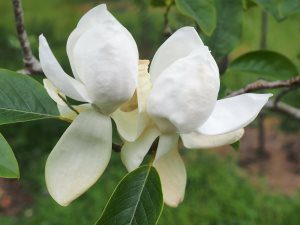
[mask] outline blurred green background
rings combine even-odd
[[[188,173],[188,181],[185,200],[176,210],[166,206],[158,225],[254,225],[300,225],[300,194],[295,193],[288,196],[279,192],[271,192],[264,179],[258,181],[255,186],[251,182],[248,174],[237,165],[239,152],[232,151],[229,155],[223,156],[211,150],[191,151],[182,150]],[[66,122],[50,120],[21,124],[0,126],[0,130],[12,146],[20,165],[21,176],[19,189],[11,195],[13,205],[7,205],[3,199],[0,208],[0,225],[79,225],[92,224],[99,216],[115,186],[126,172],[121,163],[119,153],[114,153],[110,164],[103,176],[89,191],[65,209],[56,204],[47,193],[44,178],[44,167],[47,156],[68,125]],[[26,26],[34,53],[37,57],[37,40],[39,34],[43,33],[47,38],[52,49],[62,66],[71,74],[65,48],[67,38],[84,12],[103,1],[65,0],[53,0],[49,1],[33,0],[23,0]],[[165,39],[163,35],[163,8],[154,8],[149,5],[149,1],[129,0],[106,0],[107,7],[114,15],[133,35],[139,47],[141,59],[150,58],[154,55],[155,51]],[[291,17],[279,23],[269,16],[268,49],[278,51],[291,59],[300,71],[300,14]],[[16,35],[11,1],[0,1],[0,67],[12,70],[18,70],[22,68],[22,59]],[[252,7],[244,13],[242,40],[228,58],[232,59],[251,50],[257,50],[259,45],[261,10],[257,7]],[[248,82],[256,80],[257,76],[242,77],[227,73],[222,79],[226,86],[233,90],[238,89]],[[195,25],[192,21],[183,16],[173,7],[170,14],[170,26],[175,29],[188,25]],[[280,116],[284,124],[284,131],[297,132],[300,123]],[[7,206],[20,208],[16,213],[8,211]],[[18,193],[22,193],[26,198],[18,200]],[[292,102],[300,106],[299,97]],[[0,188],[0,198],[4,195]]]

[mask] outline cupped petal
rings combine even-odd
[[[51,50],[44,36],[40,34],[39,39],[39,55],[40,61],[43,71],[46,76],[53,84],[57,88],[66,95],[76,100],[84,102],[89,102],[90,100],[85,87],[82,83],[74,79],[65,73],[56,59]]]
[[[214,148],[222,146],[231,144],[237,141],[242,137],[244,133],[244,129],[238,129],[240,130],[233,131],[225,134],[215,135],[205,135],[194,132],[193,132],[189,134],[181,134],[181,138],[183,142],[183,144],[186,148],[195,149],[201,149]]]
[[[196,30],[192,27],[184,27],[178,30],[161,45],[155,54],[151,63],[150,69],[151,79],[153,82],[161,74],[163,70],[164,70],[174,62],[179,59],[185,57],[191,53],[194,49],[204,45]]]
[[[131,171],[139,167],[154,141],[160,134],[160,133],[157,128],[153,127],[148,127],[136,141],[132,142],[125,142],[121,150],[121,159],[128,171]]]
[[[80,21],[78,22],[77,27],[73,30],[68,39],[67,44],[67,52],[68,56],[74,76],[78,80],[80,80],[79,76],[78,76],[74,62],[73,55],[73,49],[81,35],[86,31],[91,28],[98,25],[98,24],[107,23],[119,23],[116,20],[110,13],[107,9],[106,4],[101,4],[91,9],[81,17]]]
[[[197,128],[197,132],[208,135],[217,135],[227,133],[244,127],[251,123],[257,116],[260,111],[267,102],[272,95],[273,94],[258,94],[248,93],[220,100],[218,100],[212,113],[206,122],[201,126]]]
[[[152,90],[148,98],[147,112],[153,118],[157,126],[164,132],[173,132],[177,130],[182,133],[189,133],[193,131],[205,122],[211,113],[217,100],[220,82],[218,73],[211,68],[208,62],[209,60],[203,55],[202,48],[200,48],[193,51],[191,54],[184,58],[177,60],[166,69],[162,73],[153,84]]]
[[[46,181],[47,187],[50,194],[56,202],[63,206],[67,206],[71,202],[82,194],[96,182],[102,174],[108,163],[111,155],[112,143],[112,128],[110,118],[95,111],[85,111],[78,116],[65,132],[52,151],[47,159],[45,171]]]
[[[138,50],[135,41],[129,32],[118,22],[112,22],[108,23],[100,23],[83,33],[78,40],[73,50],[73,62],[76,68],[77,73],[81,80],[85,85],[91,98],[92,103],[96,105],[100,111],[106,114],[109,114],[116,110],[121,104],[129,100],[133,95],[137,85],[138,73]]]
[[[177,145],[170,151],[164,155],[154,162],[154,166],[157,170],[161,180],[164,202],[168,205],[172,207],[177,207],[179,203],[183,201],[184,198],[187,179],[186,169],[183,161],[178,151]]]
[[[137,139],[141,134],[148,124],[149,122],[149,116],[148,118],[146,103],[147,105],[147,99],[152,87],[149,74],[148,73],[148,69],[149,61],[145,60],[140,60],[139,66],[139,70],[138,85],[136,91],[136,93],[130,101],[121,107],[111,115],[115,122],[119,133],[124,140],[131,142]]]

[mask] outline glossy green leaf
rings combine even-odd
[[[229,69],[231,71],[243,72],[247,72],[256,74],[260,75],[264,78],[267,77],[277,79],[287,79],[288,77],[292,77],[298,75],[298,71],[296,67],[288,58],[281,54],[276,52],[270,51],[260,50],[262,51],[255,51],[247,53],[241,56],[236,59],[230,64]]]
[[[163,199],[160,180],[157,172],[153,166],[143,166],[126,175],[118,185],[105,208],[103,214],[97,222],[96,225],[141,225],[143,224],[152,225],[156,224],[162,212],[163,206]]]
[[[46,91],[42,85],[32,78],[28,76],[4,69],[0,69],[0,125],[3,124],[21,122],[49,118],[54,118],[60,116],[56,105],[53,101],[48,95]]]
[[[215,0],[215,5],[217,12],[217,22],[215,30],[211,36],[206,42],[215,58],[218,60],[230,53],[238,43],[241,37],[242,26],[243,14],[243,5],[241,0]]]
[[[279,21],[283,20],[286,17],[290,15],[295,13],[300,12],[300,1],[298,0],[253,0],[265,10],[269,13],[276,19]]]
[[[216,26],[217,15],[216,14],[216,10],[214,6],[213,0],[175,0],[178,10],[183,14],[188,17],[190,17],[195,20],[204,33],[208,35],[211,35]]]
[[[2,135],[1,133],[0,135],[0,177],[9,178],[19,178],[19,169],[17,161],[12,150],[10,146]]]

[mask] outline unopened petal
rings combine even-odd
[[[101,4],[91,9],[81,17],[80,21],[78,22],[77,27],[73,30],[68,39],[67,44],[67,52],[71,66],[74,75],[76,79],[80,80],[79,76],[78,76],[74,62],[73,55],[73,49],[81,35],[86,31],[99,24],[117,22],[115,18],[111,15],[107,8],[105,4]]]
[[[247,93],[249,94],[244,94],[233,97],[218,100],[212,113],[206,122],[196,130],[200,133],[208,135],[215,135],[227,133],[238,129],[243,128],[252,122],[257,116],[272,94],[259,94]]]
[[[40,61],[43,71],[47,78],[51,81],[53,85],[66,95],[76,100],[84,102],[89,102],[89,98],[85,87],[82,83],[76,80],[65,73],[57,61],[50,48],[44,36],[40,34],[39,41],[39,55]]]
[[[197,32],[193,27],[183,27],[177,31],[162,44],[155,54],[151,63],[150,69],[151,79],[153,82],[161,74],[163,70],[164,70],[174,62],[179,59],[187,56],[196,48],[204,45]]]
[[[96,105],[100,111],[106,114],[109,114],[116,110],[119,106],[130,99],[133,95],[137,85],[138,73],[138,52],[136,44],[132,36],[120,23],[115,20],[114,22],[104,23],[100,23],[83,33],[78,40],[73,50],[73,62],[76,68],[77,73],[81,80],[85,85],[91,98],[92,103]]]
[[[157,126],[164,132],[176,131],[177,130],[182,133],[189,133],[193,131],[206,121],[213,109],[216,102],[219,88],[219,75],[213,70],[209,64],[209,60],[203,55],[202,48],[199,48],[186,57],[176,61],[163,71],[153,84],[153,88],[148,98],[148,104],[147,109],[149,114],[154,120]]]
[[[136,141],[132,142],[125,142],[122,148],[121,153],[121,159],[128,171],[131,171],[139,167],[139,166],[142,162],[156,138],[159,136],[160,132],[154,127],[149,127],[151,128],[146,129],[143,133]]]
[[[240,130],[233,131],[225,134],[215,135],[205,135],[194,132],[189,134],[182,134],[181,136],[183,143],[183,144],[186,148],[195,149],[201,149],[214,148],[222,146],[231,144],[237,141],[242,137],[244,133],[244,129],[238,129]]]
[[[184,198],[187,179],[186,169],[183,161],[178,151],[177,144],[173,149],[163,156],[158,160],[154,162],[154,166],[157,170],[161,180],[164,202],[168,205],[172,207],[177,207],[179,203],[183,201]]]
[[[45,170],[47,187],[50,194],[56,202],[63,206],[67,206],[71,202],[82,194],[96,182],[102,174],[108,163],[111,155],[112,143],[112,130],[110,118],[102,115],[95,111],[87,111],[80,114],[65,132],[48,157]]]

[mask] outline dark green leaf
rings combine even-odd
[[[126,175],[118,185],[111,197],[100,219],[97,221],[96,225],[145,225],[143,224],[151,225],[155,225],[157,222],[162,212],[163,206],[163,198],[159,176],[154,167],[148,166],[143,166]]]
[[[299,13],[300,11],[300,1],[298,0],[282,0],[281,4],[279,6],[279,11],[282,16],[287,16],[291,15],[295,13]]]
[[[240,141],[238,141],[233,143],[232,142],[231,147],[236,151],[238,151],[240,148]]]
[[[215,4],[217,12],[217,24],[215,29],[213,33],[206,43],[209,46],[212,53],[217,60],[221,59],[224,56],[231,52],[238,43],[241,37],[242,26],[243,14],[243,6],[241,0],[215,0]]]
[[[216,11],[213,2],[213,0],[175,0],[176,4],[177,7],[180,12],[186,16],[190,17],[195,20],[204,33],[208,35],[211,35],[216,25]]]
[[[35,120],[39,119],[52,118],[59,116],[56,104],[53,101],[48,95],[42,85],[33,79],[28,76],[19,74],[15,72],[3,69],[0,69],[0,88],[1,86],[0,95],[0,124],[4,124],[20,122]]]
[[[298,72],[296,67],[288,58],[281,54],[276,52],[262,50],[260,51],[255,51],[247,53],[241,56],[236,59],[230,64],[229,69],[231,71],[244,72],[248,72],[260,75],[264,77],[268,77],[276,79],[287,79],[288,77],[292,77],[298,75]]]
[[[0,177],[9,178],[19,178],[19,169],[17,161],[11,148],[3,136],[0,133]]]

